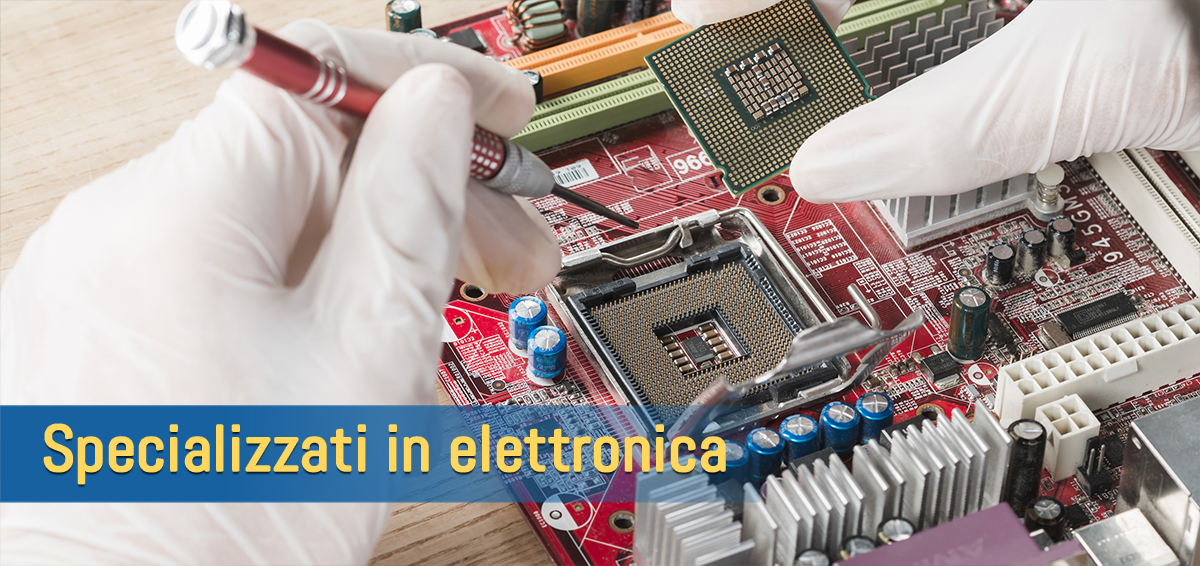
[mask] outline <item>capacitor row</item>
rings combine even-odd
[[[721,482],[732,479],[740,483],[749,481],[760,486],[766,477],[774,474],[784,465],[808,456],[823,448],[829,448],[838,453],[849,452],[857,445],[880,437],[884,429],[893,424],[894,409],[890,397],[883,393],[869,392],[858,399],[855,406],[840,402],[831,402],[822,409],[819,422],[808,415],[792,415],[780,422],[778,429],[764,427],[754,429],[748,434],[744,445],[735,441],[726,441],[726,471],[717,481]]]
[[[509,322],[509,348],[518,355],[529,359],[525,376],[534,384],[545,387],[554,385],[556,379],[563,374],[566,366],[566,334],[560,329],[546,324],[548,311],[544,302],[535,296],[524,296],[515,300],[510,304],[508,312]]]
[[[1044,264],[1047,258],[1056,259],[1066,267],[1072,264],[1072,256],[1075,251],[1075,239],[1076,229],[1074,221],[1065,216],[1059,216],[1051,219],[1045,229],[1030,228],[1023,231],[1014,245],[1005,242],[997,243],[989,248],[983,272],[983,280],[992,285],[1006,285],[1010,283],[1015,273],[1031,278]]]
[[[995,244],[989,248],[982,276],[983,280],[992,285],[1008,285],[1016,272],[1031,279],[1044,264],[1047,257],[1056,258],[1065,268],[1082,259],[1079,255],[1083,253],[1075,248],[1075,223],[1069,217],[1059,216],[1050,220],[1045,230],[1030,228],[1022,232],[1015,245],[1003,242]],[[977,360],[984,355],[988,331],[988,316],[992,309],[992,298],[984,288],[968,286],[958,289],[951,304],[947,350],[952,357],[963,363]]]

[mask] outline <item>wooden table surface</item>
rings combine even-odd
[[[231,71],[205,72],[182,60],[173,47],[174,22],[185,2],[103,1],[57,2],[0,0],[0,285],[12,267],[27,239],[48,217],[63,196],[136,157],[149,152],[210,101],[218,85]],[[374,564],[546,564],[550,561],[514,504],[399,504],[375,550]],[[344,27],[385,30],[385,0],[355,1],[304,0],[294,1],[240,0],[240,4],[256,25],[271,30],[298,18],[311,17]],[[501,6],[503,0],[422,0],[424,24],[432,26]],[[441,403],[449,402],[439,386]]]

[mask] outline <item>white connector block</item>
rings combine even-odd
[[[1048,436],[1044,459],[1044,466],[1055,483],[1074,474],[1076,469],[1082,465],[1088,439],[1098,435],[1100,424],[1098,420],[1078,395],[1073,394],[1056,401],[1035,408],[1035,420],[1045,426]]]
[[[1023,418],[1034,418],[1036,408],[1075,393],[1090,407],[1101,408],[1161,387],[1200,372],[1200,298],[1092,335],[1043,353],[1003,367],[997,379],[997,410],[1003,427]]]

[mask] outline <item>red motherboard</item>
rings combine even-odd
[[[540,156],[579,192],[639,221],[647,229],[705,211],[744,207],[754,212],[839,315],[861,316],[846,286],[857,283],[889,329],[915,310],[923,311],[927,323],[916,335],[891,353],[864,384],[844,396],[848,403],[870,390],[886,392],[895,400],[897,422],[929,409],[948,416],[954,407],[971,416],[978,403],[994,408],[997,369],[1012,361],[1045,350],[1035,335],[1037,326],[1061,310],[1121,290],[1133,298],[1142,316],[1195,297],[1084,159],[1065,164],[1067,213],[1078,224],[1077,243],[1087,254],[1087,262],[1064,270],[1051,261],[1032,281],[1006,289],[999,297],[997,311],[1017,338],[1010,349],[990,347],[984,359],[962,367],[955,383],[940,390],[913,362],[914,353],[925,357],[948,340],[948,307],[955,290],[979,276],[988,244],[1013,240],[1026,228],[1043,226],[1025,211],[1016,212],[906,252],[869,203],[812,204],[796,196],[786,175],[740,197],[732,197],[677,114],[669,111],[541,152]],[[524,377],[525,360],[508,350],[507,307],[514,298],[461,284],[444,312],[454,337],[444,345],[439,379],[457,405],[505,404],[579,406],[578,421],[562,426],[620,438],[634,433],[632,427],[591,419],[585,407],[618,403],[578,344],[570,338],[566,375],[553,387],[536,387]],[[505,483],[524,500],[543,500],[569,512],[554,519],[542,515],[546,504],[521,503],[522,510],[552,557],[559,564],[625,564],[631,562],[633,481],[631,474],[584,473],[552,480],[526,473],[508,476]],[[534,202],[557,233],[565,255],[629,235],[633,232],[550,196]],[[1095,411],[1103,424],[1101,436],[1122,435],[1132,418],[1199,394],[1200,377],[1192,377],[1150,394]],[[503,14],[495,12],[437,28],[443,35],[469,26],[478,31],[495,57],[516,55]],[[1079,504],[1093,520],[1110,515],[1117,490],[1086,498],[1073,477],[1055,484],[1045,475],[1042,490],[1069,504]],[[1180,185],[1196,188],[1195,175],[1169,154],[1154,154]],[[550,322],[564,328],[553,309]]]

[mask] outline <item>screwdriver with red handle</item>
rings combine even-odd
[[[188,3],[177,21],[175,36],[177,47],[189,62],[210,69],[225,67],[239,68],[298,96],[365,119],[381,96],[381,92],[349,75],[341,66],[247,23],[243,11],[230,1],[198,1]],[[579,207],[631,228],[638,228],[638,222],[613,211],[593,200],[558,185],[550,168],[532,153],[512,141],[475,126],[469,176],[485,186],[500,193],[535,198],[553,195]]]

